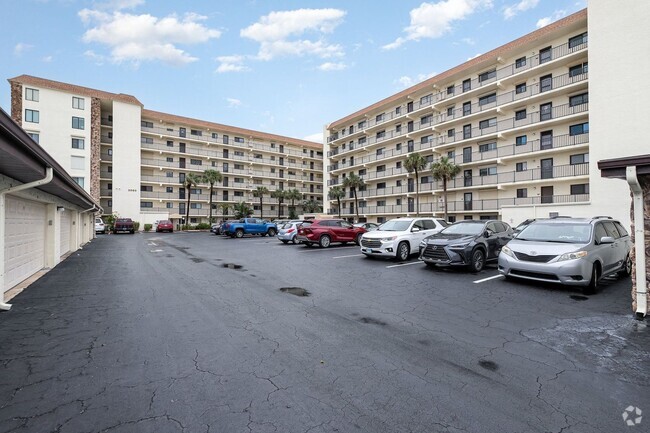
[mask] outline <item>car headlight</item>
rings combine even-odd
[[[502,253],[516,259],[517,258],[513,251],[508,247],[507,246],[503,246],[501,250],[501,254]]]
[[[380,241],[383,242],[390,242],[395,240],[396,238],[397,240],[397,236],[394,236],[390,237],[380,238]]]
[[[459,244],[453,244],[448,247],[451,249],[464,249],[470,244],[468,243],[461,243]]]
[[[575,252],[562,254],[557,261],[560,262],[560,261],[573,260],[577,259],[582,258],[588,255],[588,251],[579,251]]]

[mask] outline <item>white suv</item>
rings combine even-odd
[[[408,259],[409,255],[417,253],[421,241],[426,237],[437,233],[449,225],[444,219],[423,217],[421,218],[399,218],[390,220],[382,224],[377,230],[365,233],[361,240],[361,252],[368,257],[379,256],[390,256],[395,258],[400,261],[404,261]]]
[[[96,216],[95,223],[95,232],[104,234],[106,233],[106,229],[105,224],[101,218],[97,217]]]

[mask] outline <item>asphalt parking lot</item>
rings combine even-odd
[[[0,432],[501,432],[600,432],[647,431],[650,419],[630,428],[621,416],[629,405],[650,413],[650,332],[646,323],[633,320],[630,308],[630,280],[607,279],[599,293],[585,298],[577,291],[554,286],[502,281],[494,263],[477,275],[458,270],[430,270],[414,259],[401,263],[363,257],[355,246],[336,246],[326,249],[287,245],[266,237],[224,238],[205,233],[150,234],[101,236],[14,298],[12,311],[0,313]]]

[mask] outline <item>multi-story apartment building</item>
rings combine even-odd
[[[528,217],[553,214],[594,215],[594,209],[590,207],[591,179],[600,175],[596,168],[590,168],[587,11],[583,10],[471,60],[327,125],[325,135],[328,150],[325,175],[326,193],[334,185],[341,186],[346,176],[353,173],[363,178],[365,185],[358,193],[360,218],[369,221],[380,222],[395,216],[416,214],[416,181],[419,185],[420,214],[443,216],[442,182],[433,179],[428,165],[418,180],[403,167],[409,153],[418,152],[432,164],[444,156],[460,167],[460,174],[448,182],[449,220],[500,218],[515,224]],[[356,217],[352,193],[347,190],[341,213],[348,218]],[[330,200],[327,207],[330,214],[338,213],[336,202]]]
[[[11,79],[12,116],[28,133],[60,162],[63,166],[102,206],[106,214],[115,213],[145,223],[163,219],[182,220],[186,213],[186,190],[182,185],[188,173],[202,174],[207,168],[222,172],[223,180],[214,187],[212,216],[222,217],[223,213],[216,204],[246,202],[254,208],[254,215],[268,217],[288,214],[287,201],[281,207],[269,194],[263,196],[263,209],[252,192],[259,186],[265,186],[269,191],[298,189],[306,200],[323,201],[323,148],[322,144],[148,110],[133,96],[108,92],[29,76],[24,75]],[[207,222],[210,196],[208,184],[198,184],[191,192],[190,223]]]

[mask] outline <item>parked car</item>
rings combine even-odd
[[[172,221],[168,220],[160,220],[157,225],[156,228],[156,232],[162,232],[166,231],[172,233],[173,231],[173,225]]]
[[[266,222],[258,218],[243,218],[239,220],[227,222],[221,228],[223,234],[234,238],[235,237],[240,238],[247,234],[256,234],[264,236],[275,236],[277,232],[277,228],[276,224]]]
[[[211,225],[210,232],[216,234],[214,235],[219,235],[221,232],[221,224],[219,223],[212,223]]]
[[[125,232],[132,234],[136,233],[135,232],[134,224],[131,218],[116,218],[114,226],[114,233]]]
[[[513,233],[515,237],[525,228],[529,225],[536,221],[549,219],[547,218],[542,218],[540,219],[534,218],[530,219],[527,219],[515,227],[513,229]],[[551,219],[564,218],[571,218],[568,216],[555,216],[550,218]]]
[[[439,232],[447,226],[447,222],[441,219],[433,218],[396,218],[388,221],[382,224],[378,229],[365,233],[361,239],[361,252],[368,257],[389,256],[401,261],[407,260],[410,255],[418,252],[419,244],[425,237]]]
[[[296,238],[298,231],[300,227],[305,221],[291,221],[286,223],[279,228],[277,236],[278,239],[286,245],[289,241],[296,245],[297,241]]]
[[[362,223],[358,223],[352,224],[356,227],[359,227],[364,228],[367,232],[377,230],[378,226],[380,225],[375,223],[369,222],[360,222]]]
[[[96,217],[95,222],[95,232],[105,234],[106,232],[106,226],[102,219],[98,217]]]
[[[419,245],[420,253],[419,258],[428,266],[442,265],[457,266],[467,266],[471,272],[479,272],[487,262],[497,260],[502,247],[512,239],[513,230],[507,223],[495,220],[464,220],[450,225],[438,233],[424,239]]]
[[[607,217],[594,218],[570,218],[539,220],[529,225],[514,239],[503,248],[499,257],[499,272],[507,278],[513,277],[538,281],[552,282],[583,287],[585,292],[589,293],[596,290],[600,279],[604,276],[617,273],[621,276],[630,276],[632,265],[630,254],[632,243],[629,235],[620,222]]]
[[[323,248],[327,248],[333,243],[343,243],[354,242],[359,246],[361,237],[366,231],[364,228],[356,227],[344,220],[340,219],[316,219],[318,220],[306,221],[299,228],[296,240],[303,243],[310,248],[313,244],[317,244]]]

